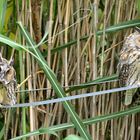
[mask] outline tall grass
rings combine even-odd
[[[120,50],[122,47],[124,38],[132,32],[133,27],[140,25],[138,4],[139,2],[131,1],[99,0],[90,1],[84,0],[69,0],[65,1],[61,0],[57,1],[41,0],[26,1],[10,0],[1,2],[0,17],[1,21],[0,26],[0,33],[1,51],[5,58],[9,58],[14,52],[15,66],[17,74],[17,79],[18,83],[25,83],[17,90],[33,90],[29,92],[17,93],[18,103],[41,101],[44,100],[91,92],[115,88],[119,86],[117,81],[101,84],[97,84],[97,82],[108,81],[117,79],[117,66]],[[125,107],[122,102],[122,92],[113,94],[109,94],[74,100],[67,102],[39,106],[35,107],[6,109],[3,116],[1,116],[0,123],[1,132],[0,137],[4,139],[28,139],[27,136],[32,140],[61,139],[71,134],[79,135],[85,139],[104,140],[110,139],[113,140],[130,140],[139,139],[139,106],[130,109]],[[32,89],[41,89],[44,88],[48,88],[48,90],[40,90],[36,91]],[[26,78],[27,80],[23,82]]]

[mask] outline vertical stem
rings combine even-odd
[[[135,114],[132,114],[132,118],[131,127],[131,140],[132,140],[136,139],[135,134],[136,136],[135,127],[135,122],[136,124],[135,119]]]
[[[48,49],[47,62],[50,67],[51,65],[51,55],[52,41],[52,31],[53,17],[53,1],[54,0],[50,1],[50,9],[49,13],[50,13],[49,17],[49,21],[48,34],[49,32],[48,37]],[[48,88],[50,88],[50,84],[48,80],[47,82]]]
[[[19,52],[19,58],[20,62],[19,60],[20,64],[20,70],[23,70],[21,71],[20,72],[20,81],[23,81],[25,78],[25,52]],[[26,134],[26,111],[24,106],[22,109],[22,128],[23,134]],[[22,103],[26,102],[25,101],[25,95],[23,92],[21,96],[22,100]],[[22,12],[20,13],[23,13],[24,12],[25,2],[26,1],[22,1]],[[21,16],[21,19],[24,24],[25,22],[24,16]],[[22,85],[21,88],[21,90],[24,90],[25,89],[25,85]],[[23,38],[23,45],[25,45],[25,42]],[[23,138],[23,140],[26,140],[26,138]]]
[[[20,81],[23,81],[25,78],[25,53],[23,52],[19,52],[19,58],[20,62],[19,60],[20,64],[20,69],[23,71],[20,71]],[[22,128],[23,134],[26,134],[26,114],[25,107],[23,107],[22,110]],[[21,97],[22,99],[23,104],[25,101],[25,97],[24,93],[22,93]],[[21,87],[21,90],[24,90],[25,88],[25,87],[23,84]],[[23,140],[26,140],[26,138],[23,138]]]
[[[105,56],[104,52],[105,46],[104,48],[105,44],[105,36],[106,22],[107,10],[108,0],[105,1],[104,17],[103,31],[103,34],[102,39],[103,37],[102,41],[102,45],[101,60],[101,67],[100,76],[102,77],[104,73],[103,74],[104,70],[104,54]],[[102,103],[101,101],[102,111],[101,113],[104,114],[105,110],[104,112],[105,106],[104,108],[105,104],[104,105],[105,101],[105,96],[107,95],[102,95],[101,97]],[[101,128],[102,131],[101,132],[101,136],[103,140],[105,137],[105,122],[102,122],[101,125],[102,130]]]
[[[80,4],[79,0],[76,0],[77,12],[77,84],[80,84]]]
[[[29,112],[30,110],[30,131],[36,130],[35,129],[35,114],[33,108],[34,107],[30,107]],[[27,75],[33,75],[30,73],[34,73],[32,72],[33,68],[31,64],[31,58],[28,52],[27,55]],[[29,17],[30,29],[30,33],[32,37],[33,35],[33,33],[32,28],[33,30],[32,23],[32,17],[31,13],[32,13],[31,5],[31,1],[29,1]],[[28,80],[28,89],[31,90],[32,90],[32,80],[30,77]],[[34,101],[32,92],[29,96],[29,101],[32,102]],[[38,139],[36,138],[38,137],[33,137],[33,136],[29,138],[32,140],[34,140],[34,138]]]
[[[92,43],[93,49],[92,53],[93,57],[93,66],[92,70],[93,68],[92,75],[92,79],[95,80],[97,75],[97,69],[96,54],[96,35],[97,27],[98,19],[97,15],[98,15],[97,11],[98,9],[98,5],[97,0],[94,0],[94,6],[93,4],[92,9],[94,14],[93,19],[93,32],[94,36],[93,41],[93,45]],[[93,95],[92,100],[93,106],[92,117],[95,117],[96,113],[96,97],[94,96]],[[92,126],[92,138],[95,140],[96,138],[96,126],[94,123]],[[93,90],[96,91],[95,87]]]
[[[62,13],[61,9],[65,9],[62,7],[62,1],[60,0],[58,2],[58,15],[59,29],[60,33],[63,29],[62,20]],[[58,124],[61,123],[61,120],[63,116],[63,109],[62,104],[59,104],[59,106],[58,111],[59,109],[58,114],[59,118],[58,119]],[[64,66],[62,63],[61,74],[61,85],[64,86],[64,74],[63,70]],[[61,46],[64,42],[63,41],[63,34],[61,33],[59,37],[60,39],[60,44]],[[62,59],[63,57],[63,51],[62,53]],[[60,67],[58,63],[58,67],[60,70],[59,66]],[[60,60],[60,57],[59,58]],[[63,64],[63,61],[62,62]],[[60,133],[61,135],[61,132]]]
[[[106,24],[106,20],[107,8],[108,0],[106,0],[105,3],[104,17],[104,22],[103,27],[104,25],[103,30],[103,34],[102,47],[101,60],[101,70],[100,75],[103,76],[103,72],[104,68],[103,66],[104,62],[104,52],[105,38],[105,34]]]
[[[6,110],[5,115],[5,121],[4,119],[5,123],[4,121],[5,125],[4,123],[5,127],[5,131],[4,140],[7,140],[8,138],[8,129],[10,124],[11,116],[11,109],[7,109],[9,110]]]
[[[70,2],[71,1],[67,0],[66,5],[66,10],[65,21],[64,26],[65,24],[65,35],[64,42],[67,43],[68,41],[68,30],[69,22],[70,10],[69,12],[70,8]],[[68,85],[68,60],[67,62],[68,58],[68,52],[67,48],[65,48],[64,53],[64,76],[65,80],[64,83],[67,88]],[[70,121],[70,117],[68,114],[67,119],[68,123]],[[68,136],[70,134],[70,130],[68,130],[67,133]]]
[[[97,13],[98,8],[97,1],[97,0],[94,1],[93,11],[94,15],[93,26],[93,32],[94,36],[93,47],[93,53],[92,51],[93,57],[93,80],[95,80],[97,76],[97,68],[96,55],[96,39],[97,35],[96,37],[97,27],[98,20]]]
[[[49,19],[48,34],[48,51],[47,60],[48,66],[52,67],[51,66],[51,55],[52,41],[52,32],[53,18],[53,0],[48,4],[50,4],[49,15]],[[45,122],[45,127],[48,127],[50,122],[50,120],[48,116],[48,114],[45,115],[45,120],[46,124]],[[51,93],[51,91],[50,89],[47,93],[47,97],[50,98],[51,94],[50,96]],[[51,88],[51,86],[49,80],[47,80],[47,87],[50,88]],[[48,112],[50,111],[49,106],[46,107],[46,108]],[[47,135],[46,134],[45,139],[49,139],[49,135]]]
[[[69,13],[70,7],[69,9],[70,3],[70,2],[71,1],[67,0],[66,5],[66,9],[65,22],[65,43],[69,42],[68,41],[68,32],[69,18],[70,14],[69,16],[70,11]],[[68,55],[67,48],[65,48],[64,53],[64,72],[65,82],[65,86],[68,86],[68,69],[67,71],[68,66],[67,59]]]

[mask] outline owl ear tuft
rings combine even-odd
[[[14,59],[12,57],[9,61],[9,65],[12,66],[14,65]]]
[[[3,60],[3,58],[1,52],[0,53],[0,62],[4,61]]]
[[[140,32],[140,28],[136,26],[135,28],[135,32],[136,30],[139,34]]]

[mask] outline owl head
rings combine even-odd
[[[14,68],[13,67],[13,59],[10,59],[9,61],[2,57],[1,52],[0,55],[0,81],[1,89],[4,89],[0,91],[4,91],[6,91],[2,93],[2,92],[0,94],[1,94],[0,96],[2,96],[0,102],[0,104],[12,105],[16,103],[16,99],[14,94],[16,89],[17,84],[16,81],[16,73]]]
[[[140,28],[136,27],[135,28],[135,38],[134,39],[136,47],[138,47],[140,50]]]
[[[14,80],[16,75],[16,73],[13,67],[13,59],[10,59],[9,61],[4,58],[3,59],[1,53],[0,56],[0,82],[5,85],[8,85],[6,84],[10,83],[10,81]]]
[[[126,57],[129,53],[129,52],[134,51],[138,53],[139,52],[140,54],[140,28],[136,27],[135,28],[134,32],[129,35],[129,36],[125,38],[122,50],[121,50],[120,54],[123,54],[124,55],[125,53]]]

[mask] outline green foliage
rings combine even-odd
[[[39,130],[26,134],[20,136],[15,138],[10,139],[13,140],[20,140],[20,139],[32,136],[42,135],[43,134],[47,134],[51,135],[56,136],[58,140],[60,139],[58,135],[57,136],[57,132],[56,134],[55,132],[50,130],[46,128],[40,128]]]
[[[4,125],[0,132],[0,138],[1,140],[4,136],[5,131],[5,127]]]
[[[7,0],[1,0],[0,5],[0,34],[2,32],[4,25],[5,17],[7,5]]]
[[[138,13],[139,17],[140,15],[140,1],[138,0],[136,0],[136,6]]]
[[[68,136],[63,140],[84,140],[84,139],[78,136],[74,135],[70,135]]]
[[[95,79],[97,80],[89,81],[89,82],[74,86],[70,87],[67,91],[66,89],[66,92],[69,92],[82,89],[85,88],[97,85],[103,82],[108,82],[112,80],[117,80],[118,79],[118,75],[117,74],[115,75],[102,77],[100,78]]]
[[[28,52],[37,59],[38,62],[40,66],[44,71],[47,77],[50,81],[53,87],[56,92],[58,97],[66,97],[66,95],[65,93],[57,81],[55,76],[54,74],[48,66],[44,58],[40,52],[37,47],[33,47],[36,46],[36,45],[31,38],[29,34],[23,27],[21,23],[19,21],[19,26],[22,33],[28,43],[29,46],[32,46],[30,47],[26,47],[14,42],[8,38],[2,35],[0,35],[0,42],[2,42],[18,50],[19,51],[23,50]],[[70,103],[67,101],[66,101],[63,103],[65,108],[67,111],[71,116],[71,118],[75,126],[79,131],[81,135],[82,136],[86,138],[90,139],[90,137],[86,131],[82,122],[78,117]],[[75,90],[81,89],[89,86],[97,84],[100,82],[112,80],[117,78],[117,75],[115,75],[113,76],[100,78],[94,81],[92,81],[88,83],[83,84],[75,87],[70,88],[67,92],[69,92]],[[107,30],[107,32],[114,32],[115,30],[119,30],[127,27],[129,26],[121,26],[125,24],[120,24],[116,26],[114,26],[112,27]],[[122,116],[126,113],[119,112],[117,116],[117,114],[111,115],[111,114],[106,117],[105,115],[103,118],[103,120],[106,120],[111,119],[115,117]],[[133,112],[137,112],[136,108],[133,109],[133,110],[126,112],[128,113],[126,114],[131,114]],[[100,116],[98,120],[98,117],[96,120],[94,117],[94,123],[95,121],[97,122],[102,120]],[[39,131],[34,133],[33,135],[37,133],[37,134],[41,134],[43,132],[39,130]],[[129,23],[133,23],[133,25],[136,25],[138,21],[137,20],[135,24],[134,21]],[[100,35],[103,32],[99,32]],[[90,124],[92,122],[92,118],[91,120]],[[32,134],[31,132],[30,137]],[[25,136],[27,135],[22,135]],[[46,130],[45,132],[47,132]]]
[[[134,19],[136,20],[131,20],[124,22],[111,26],[107,28],[106,27],[105,33],[112,33],[122,30],[129,28],[136,27],[134,26],[139,26],[140,24],[140,20],[138,19]],[[71,41],[70,41],[67,43],[60,46],[56,47],[52,49],[51,48],[51,53],[52,55],[57,52],[62,52],[62,50],[66,48],[73,47],[71,46],[77,43],[77,40],[73,40]],[[89,36],[84,36],[79,39],[82,41],[87,40]],[[98,36],[103,34],[104,31],[103,30],[99,30],[98,32],[97,30],[97,34]],[[47,55],[47,49],[44,53],[43,51],[43,56],[46,57]],[[42,40],[40,44],[40,45],[43,44],[44,44]]]
[[[96,117],[83,120],[83,123],[86,125],[90,125],[105,121],[114,119],[122,117],[140,112],[140,106],[136,106],[138,107],[133,107],[128,109],[124,111],[117,112],[110,114],[99,116]],[[43,131],[44,133],[55,134],[55,132],[56,132],[68,129],[75,127],[74,124],[70,123],[65,123],[57,125],[56,125],[46,128],[40,128],[46,131]],[[29,137],[34,135],[34,136],[36,135],[40,135],[42,131],[39,130],[41,129],[37,130],[36,130],[32,132],[22,135],[12,139],[13,140],[18,140],[25,137]],[[50,132],[52,133],[49,133]]]
[[[35,73],[38,69],[34,70],[25,70],[26,64],[30,57],[26,61],[24,57],[30,54],[31,58],[31,64],[34,65],[33,61],[36,60],[42,70],[43,70],[46,77],[50,82],[57,97],[62,98],[67,96],[67,93],[74,92],[71,94],[83,93],[82,91],[86,92],[86,88],[90,87],[90,91],[96,90],[96,86],[101,90],[113,88],[116,83],[102,84],[102,82],[110,82],[118,79],[118,75],[116,74],[116,68],[117,62],[114,58],[119,52],[121,45],[117,45],[118,48],[111,46],[123,41],[124,37],[129,32],[128,28],[132,28],[136,26],[140,26],[140,20],[131,16],[136,13],[139,17],[140,9],[140,1],[136,0],[137,14],[136,11],[124,16],[126,9],[123,8],[128,1],[124,4],[119,1],[113,1],[113,4],[103,0],[100,0],[99,4],[97,30],[96,34],[92,33],[94,32],[92,18],[94,19],[94,13],[92,16],[86,11],[94,12],[89,9],[91,1],[84,1],[84,5],[80,2],[80,9],[76,8],[75,1],[69,1],[69,8],[68,10],[64,1],[53,0],[53,5],[51,10],[50,5],[51,1],[42,0],[41,10],[40,14],[41,18],[39,18],[40,22],[40,26],[43,24],[41,35],[45,34],[37,45],[30,35],[35,36],[32,25],[37,23],[32,23],[32,17],[30,17],[30,9],[32,5],[29,5],[31,1],[13,0],[1,0],[0,7],[0,42],[4,45],[3,49],[6,57],[10,56],[9,52],[9,48],[15,49],[18,56],[16,56],[17,60],[21,65],[17,64],[18,75],[21,82],[25,79],[24,75],[29,71],[31,71],[31,78],[34,71]],[[37,128],[40,128],[29,133],[31,127],[30,122],[31,118],[29,111],[33,108],[23,108],[22,110],[16,109],[18,110],[11,115],[15,117],[9,121],[10,126],[5,128],[3,118],[0,122],[0,139],[4,138],[6,128],[13,134],[13,133],[17,136],[11,140],[25,139],[28,137],[46,134],[51,135],[57,139],[60,139],[58,131],[67,130],[71,128],[75,128],[84,139],[92,139],[85,126],[95,124],[102,122],[100,126],[108,129],[106,126],[110,124],[110,120],[115,124],[113,121],[117,118],[120,118],[119,127],[121,128],[122,121],[124,116],[134,114],[140,112],[140,106],[138,106],[121,111],[123,107],[119,103],[112,105],[114,95],[107,95],[107,100],[105,96],[97,96],[100,102],[94,102],[95,106],[97,106],[97,116],[95,117],[87,118],[92,114],[92,110],[96,114],[96,109],[84,110],[84,114],[79,108],[80,105],[85,107],[87,109],[90,104],[89,101],[93,100],[88,98],[85,103],[78,100],[80,104],[75,101],[76,110],[68,100],[62,103],[68,115],[66,121],[68,122],[70,117],[72,122],[66,123],[62,123],[64,116],[62,115],[61,121],[59,117],[53,118],[50,117],[47,123],[50,124],[49,120],[54,120],[55,125],[49,126],[43,125],[44,129],[40,121],[48,112],[53,114],[56,110],[52,108],[57,106],[53,105],[50,107],[38,108],[44,113],[36,112],[38,116],[34,119],[38,121]],[[65,69],[55,66],[59,64],[59,59],[63,59],[64,51],[68,48],[68,56],[66,60],[68,63],[68,68],[75,66],[78,58],[76,49],[77,49],[78,44],[81,50],[79,58],[82,64],[79,75],[84,79],[84,74],[86,80],[81,84],[67,88],[64,91],[57,79],[59,76],[52,71],[58,72],[60,68],[62,78],[60,81],[64,82],[63,73]],[[105,76],[100,77],[98,73],[95,80],[89,80],[92,76],[93,70],[96,66],[92,66],[94,60],[93,55],[94,41],[94,35],[97,36],[97,54],[94,54],[97,59],[97,72],[100,73],[100,69],[104,69]],[[69,135],[63,140],[82,140],[82,138],[74,135]],[[80,36],[77,38],[78,30],[76,14],[79,12],[80,18]],[[47,65],[46,58],[50,52],[51,59],[56,59],[51,66]],[[68,82],[71,84],[77,84],[77,73],[75,69],[73,79]],[[82,72],[86,63],[85,62],[90,63],[90,70],[86,74]],[[39,97],[34,99],[46,99],[47,94],[44,96],[40,91]],[[21,130],[14,132],[14,128],[10,128],[16,123],[19,122],[15,128],[21,128]],[[71,17],[65,18],[65,13],[66,9]],[[37,86],[43,84],[39,81],[33,81],[37,83],[34,87],[36,88]],[[52,23],[52,29],[47,29],[49,22]],[[110,66],[115,66],[114,70],[111,74],[110,70]],[[38,49],[43,45],[45,46],[42,52]],[[84,56],[81,58],[81,52],[85,49]],[[101,68],[100,65],[100,61],[106,64]],[[27,96],[31,100],[33,96],[29,93]],[[68,30],[66,23],[66,18],[70,21],[68,24]],[[17,20],[21,20],[18,24],[19,30],[16,25]],[[62,15],[58,15],[58,7],[59,9]],[[117,105],[120,106],[113,112],[112,112]],[[116,93],[116,100],[120,93]],[[78,109],[80,117],[76,114]],[[21,100],[25,103],[24,96]],[[56,124],[58,119],[61,124]],[[119,12],[116,9],[118,8],[122,9]],[[105,13],[106,5],[107,7],[107,13]],[[133,9],[133,7],[129,8],[127,3],[128,9]],[[87,18],[82,18],[87,14]],[[104,32],[102,27],[106,27]],[[69,71],[68,76],[69,77],[71,71]],[[28,81],[28,84],[34,85]],[[85,119],[79,119],[81,118],[88,117]],[[87,8],[83,7],[87,4]],[[100,53],[102,49],[104,53]],[[103,58],[99,58],[102,54]],[[54,21],[49,21],[50,18]],[[26,28],[22,25],[28,26]],[[17,118],[13,115],[16,114]],[[120,18],[121,16],[126,18]],[[64,64],[60,64],[64,67]],[[111,97],[111,103],[109,102]],[[133,118],[129,118],[130,121]],[[99,130],[98,135],[100,132],[100,127]],[[122,8],[120,7],[122,3]],[[108,36],[110,36],[110,41]],[[49,44],[51,48],[48,47]],[[30,30],[30,33],[27,31]],[[51,33],[48,31],[51,30]],[[127,127],[129,127],[129,123]]]
[[[43,56],[41,54],[38,48],[34,48],[35,43],[33,41],[26,30],[24,28],[20,22],[19,21],[19,26],[21,30],[22,33],[26,39],[26,40],[28,43],[32,48],[30,49],[31,51],[34,55],[38,62],[40,66],[44,72],[47,78],[48,78],[58,97],[62,97],[60,98],[66,97],[66,95],[64,91],[58,82],[53,72],[49,67]],[[91,139],[91,137],[88,133],[84,125],[76,113],[73,107],[70,103],[69,101],[65,101],[64,103],[63,101],[63,104],[67,112],[70,114],[71,118],[72,121],[77,129],[81,135],[82,136],[86,139]]]

